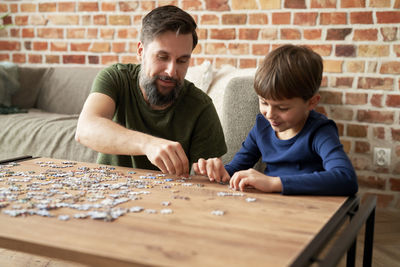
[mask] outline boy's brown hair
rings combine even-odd
[[[289,99],[297,97],[307,100],[314,96],[318,92],[322,79],[323,65],[321,56],[305,46],[284,45],[269,53],[265,58],[261,65],[257,70],[255,76],[254,87],[257,94],[265,99],[278,100]]]

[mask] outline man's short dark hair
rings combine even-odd
[[[318,92],[322,79],[323,65],[321,56],[306,46],[284,45],[269,53],[265,58],[256,72],[254,84],[254,88],[258,95],[266,99],[278,100],[289,99],[297,97],[308,100]]]
[[[142,23],[142,28],[141,32],[140,41],[145,45],[149,43],[155,39],[159,35],[165,32],[170,31],[175,32],[178,34],[192,34],[193,38],[193,49],[196,47],[198,40],[196,29],[197,26],[194,20],[188,13],[177,7],[171,5],[167,5],[156,8],[150,12],[143,18]]]

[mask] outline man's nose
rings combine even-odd
[[[171,60],[167,65],[166,69],[166,73],[170,76],[168,77],[176,78],[176,64],[175,62]]]

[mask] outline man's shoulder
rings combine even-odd
[[[196,102],[197,103],[207,104],[212,103],[212,100],[210,96],[209,96],[203,91],[197,87],[192,82],[185,80],[184,82],[185,92],[184,96],[185,100],[192,101]]]
[[[132,64],[116,63],[105,68],[104,71],[111,72],[121,72],[130,73],[135,72],[140,69],[140,65],[136,64]]]

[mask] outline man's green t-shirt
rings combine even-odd
[[[153,110],[147,104],[139,87],[138,75],[140,70],[140,65],[128,64],[115,64],[100,71],[93,84],[91,92],[99,92],[109,96],[115,101],[116,109],[112,120],[129,129],[138,131],[169,140],[180,142],[190,162],[190,166],[200,158],[219,157],[226,153],[227,149],[221,125],[217,113],[210,97],[199,89],[192,83],[186,80],[182,89],[177,99],[171,106],[164,110]],[[152,165],[146,156],[115,155],[99,153],[97,162],[101,164],[158,170],[156,166]]]

